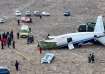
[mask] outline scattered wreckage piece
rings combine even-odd
[[[56,56],[52,53],[45,53],[44,57],[42,58],[41,59],[41,64],[50,64],[54,58]]]

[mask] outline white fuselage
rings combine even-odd
[[[45,42],[56,42],[57,46],[65,45],[68,44],[67,39],[68,38],[72,38],[72,42],[79,42],[83,40],[94,38],[95,35],[99,36],[103,35],[103,33],[93,32],[78,32],[76,33],[71,33],[57,36],[56,35],[53,39],[45,40]],[[101,42],[103,44],[105,44],[105,37],[98,42]],[[103,41],[104,38],[104,43]],[[99,39],[100,39],[100,38],[99,37]]]

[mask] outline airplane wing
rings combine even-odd
[[[56,36],[48,36],[49,40],[51,38],[52,39],[58,37]]]

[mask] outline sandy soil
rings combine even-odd
[[[104,46],[98,45],[100,46],[95,45],[89,46],[84,46],[81,48],[75,49],[75,50],[59,49],[53,50],[47,51],[49,50],[43,51],[42,55],[41,53],[40,55],[39,53],[36,46],[37,44],[37,40],[40,40],[45,38],[48,33],[49,33],[52,35],[58,35],[72,32],[76,32],[79,25],[89,19],[93,19],[102,14],[104,17],[105,15],[104,11],[105,9],[105,1],[103,0],[0,0],[0,15],[2,16],[4,15],[10,17],[12,16],[12,18],[8,19],[4,24],[0,24],[0,31],[9,31],[12,29],[13,29],[15,37],[16,43],[16,49],[8,48],[6,46],[4,50],[0,49],[0,66],[7,66],[10,70],[11,74],[105,74],[105,67]],[[35,43],[30,45],[27,45],[26,43],[26,39],[21,39],[17,40],[16,37],[16,33],[19,29],[21,27],[17,25],[16,19],[14,15],[14,11],[15,9],[19,9],[23,11],[23,12],[28,9],[33,10],[47,11],[51,13],[51,16],[47,17],[45,17],[43,16],[41,20],[39,17],[32,17],[33,23],[28,25],[32,28],[32,32],[34,35],[35,39]],[[40,60],[44,53],[51,52],[55,54],[55,58],[53,62],[50,64],[40,64]],[[94,64],[89,64],[87,58],[90,51],[92,51],[95,53],[96,57],[96,63]],[[69,17],[67,17],[63,16],[64,8],[64,7],[69,8],[71,11],[72,15]],[[20,63],[20,71],[18,72],[16,72],[14,64],[15,64],[15,60],[18,60]]]

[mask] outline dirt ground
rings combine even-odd
[[[8,67],[11,73],[12,74],[105,74],[105,59],[104,46],[98,45],[83,46],[82,48],[77,48],[73,50],[64,49],[46,50],[41,53],[43,54],[39,54],[39,52],[37,49],[37,40],[41,40],[45,38],[48,33],[52,35],[58,35],[72,32],[76,32],[79,25],[89,19],[95,19],[98,15],[102,15],[105,16],[105,11],[104,13],[105,7],[105,0],[0,0],[0,16],[6,16],[9,18],[8,19],[5,23],[1,24],[0,25],[0,31],[9,31],[13,30],[14,32],[16,44],[16,49],[8,48],[6,46],[4,50],[0,49],[0,66],[4,66]],[[16,17],[14,15],[14,11],[17,9],[19,9],[23,11],[23,14],[25,10],[29,9],[32,11],[34,10],[47,11],[52,15],[47,17],[43,16],[41,20],[39,17],[32,16],[32,19],[33,23],[31,24],[27,24],[32,28],[32,32],[34,36],[35,42],[34,44],[28,45],[26,43],[26,39],[21,39],[17,40],[16,37],[16,32],[18,32],[20,27],[20,26],[17,25]],[[51,64],[42,64],[41,65],[40,60],[44,53],[46,53],[47,52],[51,52],[55,54],[55,58]],[[93,64],[89,64],[88,61],[88,56],[91,51],[95,53],[96,58],[96,62]],[[71,11],[71,16],[67,17],[63,16],[64,9],[65,7],[70,9]],[[18,60],[20,63],[20,71],[18,72],[16,72],[14,64],[15,64],[15,60]]]

